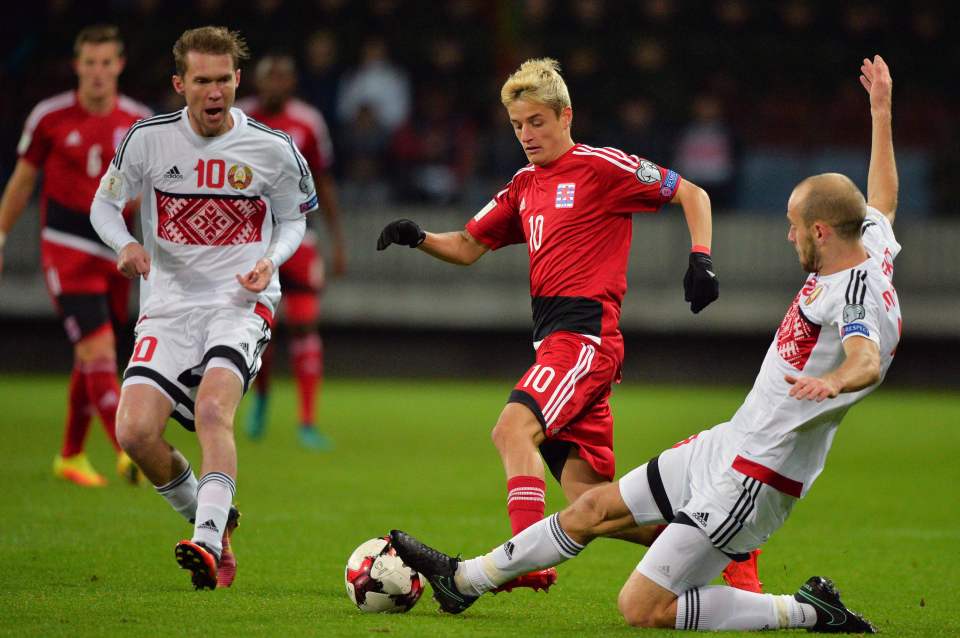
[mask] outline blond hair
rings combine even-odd
[[[116,43],[118,55],[123,58],[124,52],[124,44],[121,38],[118,27],[107,24],[97,24],[86,27],[80,31],[76,37],[74,44],[74,51],[75,57],[79,57],[81,48],[85,44],[102,44],[111,42]]]
[[[505,107],[509,107],[513,102],[523,99],[540,103],[549,107],[559,116],[563,109],[572,105],[567,87],[560,73],[560,64],[553,58],[540,58],[526,60],[506,81],[501,90],[501,101]]]
[[[232,58],[234,69],[239,68],[240,62],[249,58],[249,50],[245,41],[238,31],[232,31],[224,27],[206,26],[185,31],[174,45],[173,50],[177,73],[181,77],[185,75],[187,64],[187,53],[194,52],[217,55],[229,54]]]
[[[798,205],[798,212],[801,218],[808,227],[817,221],[822,221],[834,229],[838,237],[848,241],[860,237],[860,232],[866,213],[866,205],[865,198],[855,184],[847,176],[837,173],[825,173],[804,179],[797,187],[806,191]]]

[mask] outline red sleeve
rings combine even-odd
[[[474,238],[493,250],[509,245],[525,243],[526,241],[513,187],[515,182],[511,182],[502,190],[466,224],[466,229]]]
[[[308,134],[307,138],[304,142],[303,148],[299,149],[304,157],[312,173],[316,176],[324,173],[329,170],[329,165],[321,153],[315,133],[311,130]]]
[[[35,122],[32,114],[27,121],[17,148],[19,157],[26,160],[36,168],[41,170],[53,146],[53,142],[49,134],[49,117],[44,117]]]
[[[595,163],[603,174],[606,187],[606,208],[610,213],[658,212],[663,204],[673,199],[681,182],[681,177],[672,170],[661,167],[651,161],[611,149],[604,156],[604,161]]]

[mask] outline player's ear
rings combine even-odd
[[[237,68],[235,72],[235,86],[239,88],[241,76],[241,69]]]
[[[564,129],[569,129],[572,124],[573,114],[573,110],[571,106],[567,106],[562,109],[560,115],[561,122]]]
[[[182,77],[176,74],[171,77],[174,90],[180,95],[184,95],[184,85]]]

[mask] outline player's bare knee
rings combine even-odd
[[[135,415],[125,414],[119,414],[116,425],[116,436],[121,448],[134,459],[138,458],[142,452],[151,448],[161,436],[161,432],[147,418],[139,418]]]
[[[581,495],[567,510],[561,517],[561,522],[568,533],[573,533],[577,536],[594,536],[596,528],[606,521],[608,510],[597,490],[589,490]]]
[[[664,625],[661,621],[660,615],[656,609],[646,601],[636,595],[629,585],[625,585],[621,590],[618,599],[618,608],[626,623],[632,627],[653,628],[673,625]]]
[[[202,427],[207,432],[216,429],[232,430],[232,415],[226,401],[216,396],[208,396],[197,400],[195,407],[195,416],[198,428]]]

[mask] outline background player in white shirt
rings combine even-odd
[[[753,593],[723,586],[708,586],[728,562],[760,546],[782,523],[819,474],[840,421],[850,407],[879,385],[889,368],[900,334],[899,300],[892,285],[893,261],[900,249],[892,230],[898,189],[891,130],[892,81],[886,63],[878,56],[863,62],[861,81],[870,95],[873,132],[867,203],[851,180],[836,173],[809,177],[795,188],[788,203],[789,241],[795,245],[802,268],[813,273],[793,302],[765,358],[752,391],[731,421],[714,427],[669,450],[610,485],[589,490],[570,507],[530,527],[484,556],[464,561],[447,556],[394,529],[392,543],[406,563],[429,578],[443,610],[459,614],[482,594],[520,574],[572,559],[594,538],[640,525],[669,522],[622,588],[617,604],[629,625],[697,630],[752,630],[801,627],[820,632],[875,633],[872,625],[844,606],[831,580],[811,577],[794,596]]]
[[[270,339],[270,325],[281,294],[276,270],[298,247],[305,228],[304,214],[316,209],[317,200],[309,170],[289,136],[248,119],[241,110],[232,107],[240,77],[239,62],[247,57],[246,45],[237,33],[218,26],[186,30],[173,48],[178,72],[172,77],[175,90],[186,98],[185,110],[144,120],[132,127],[103,178],[92,207],[92,223],[103,240],[119,254],[116,268],[129,277],[142,276],[140,311],[133,354],[125,374],[118,414],[118,439],[172,507],[195,525],[193,538],[176,544],[177,563],[191,571],[197,589],[231,585],[237,565],[228,541],[240,515],[232,505],[238,468],[232,427],[237,406],[259,366],[260,355]],[[204,460],[199,482],[186,458],[163,439],[163,431],[170,416],[197,434]],[[123,227],[120,211],[126,200],[141,193],[142,246]]]

